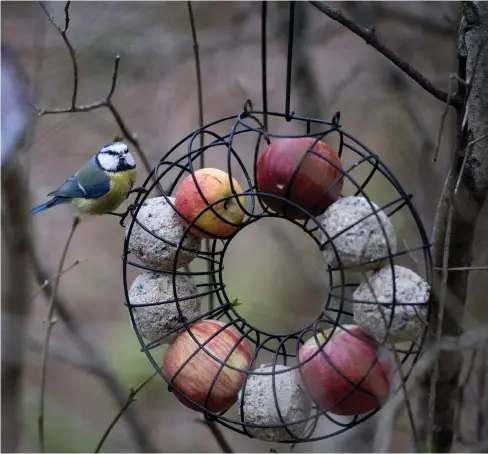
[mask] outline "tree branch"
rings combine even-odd
[[[55,276],[50,279],[45,281],[29,299],[29,301],[31,301],[35,299],[44,289],[46,287],[52,282],[60,278],[61,276],[69,271],[81,263],[86,260],[77,260],[74,262],[69,266],[64,269]]]
[[[481,142],[488,131],[488,85],[485,75],[488,70],[488,55],[478,52],[488,33],[488,5],[484,2],[463,2],[463,15],[459,32],[458,47],[458,90],[468,102],[457,110],[457,142],[450,171],[444,187],[438,207],[433,235],[433,260],[436,267],[443,263],[443,272],[434,274],[434,295],[441,294],[442,298],[433,297],[433,316],[431,322],[432,329],[438,330],[439,324],[443,335],[454,336],[462,332],[462,324],[466,322],[467,313],[464,309],[468,294],[468,283],[469,273],[447,273],[452,268],[470,268],[473,256],[473,246],[478,218],[488,194],[488,155],[486,146]],[[456,409],[459,395],[459,378],[463,358],[459,352],[446,352],[440,351],[434,370],[423,375],[420,381],[419,414],[422,421],[421,435],[424,440],[432,439],[430,449],[440,452],[449,452],[454,438]],[[422,417],[428,413],[432,378],[435,382],[435,401],[431,402],[433,416],[427,421]],[[451,242],[448,251],[444,246],[449,230]],[[455,305],[461,308],[458,314],[451,310]],[[443,312],[444,305],[447,310]]]
[[[72,101],[70,107],[65,108],[45,109],[38,109],[38,116],[52,114],[75,113],[88,112],[105,107],[109,109],[115,121],[125,137],[134,147],[147,173],[152,173],[152,168],[146,155],[142,148],[136,135],[130,131],[117,108],[113,105],[112,98],[116,88],[120,62],[120,56],[116,54],[114,62],[114,68],[112,74],[111,85],[107,96],[103,99],[89,104],[79,105],[76,104],[78,88],[78,65],[75,51],[66,33],[70,22],[69,7],[70,2],[68,1],[64,9],[65,13],[65,27],[63,30],[54,20],[43,3],[39,2],[43,10],[50,21],[60,34],[68,48],[73,67],[74,79],[73,84]],[[153,174],[153,180],[156,181],[156,176]]]
[[[155,371],[135,389],[131,388],[128,396],[126,401],[119,411],[115,416],[103,434],[99,442],[96,447],[94,452],[97,453],[99,452],[105,441],[113,428],[124,413],[132,403],[136,400],[135,397],[152,379],[152,378],[158,374],[158,371]]]
[[[21,403],[24,368],[24,340],[31,304],[29,297],[30,281],[28,272],[29,256],[29,189],[27,160],[35,130],[37,116],[30,103],[30,98],[33,87],[19,63],[14,57],[8,47],[2,44],[1,73],[1,94],[2,104],[1,127],[1,209],[2,244],[1,333],[1,410],[2,424],[1,443],[3,452],[16,452],[22,432],[22,412]]]
[[[61,363],[68,365],[85,372],[91,374],[100,378],[104,378],[104,369],[102,368],[92,360],[83,360],[73,359],[72,355],[65,353],[60,349],[56,350],[51,349],[50,354],[51,358]],[[26,338],[26,347],[30,349],[31,351],[42,354],[43,350],[43,346],[42,342],[28,335]]]
[[[42,1],[38,2],[42,8],[50,21],[56,28],[62,37],[68,49],[73,68],[73,88],[71,104],[73,109],[76,104],[78,89],[78,65],[75,53],[75,50],[66,35],[69,26],[70,20],[69,11],[70,1],[67,2],[64,9],[65,15],[65,25],[63,29],[56,23],[54,19],[49,13],[47,9]]]
[[[437,99],[448,103],[448,93],[440,89],[424,76],[380,41],[374,29],[367,29],[358,25],[354,22],[346,18],[339,9],[329,7],[325,2],[313,1],[309,1],[313,6],[333,20],[339,23],[366,41],[366,43],[374,48],[388,59],[423,88]],[[449,101],[454,107],[458,107],[462,105],[462,99],[454,95]]]
[[[216,421],[211,421],[203,419],[197,419],[197,423],[198,422],[207,426],[211,432],[223,453],[232,453],[234,452],[228,441],[225,438],[217,425]]]
[[[57,295],[55,302],[56,307],[59,318],[65,325],[69,333],[82,352],[83,352],[93,365],[100,370],[99,376],[118,406],[123,406],[126,400],[126,391],[117,378],[110,369],[105,359],[84,334],[75,317],[72,313],[67,302]],[[153,444],[136,414],[132,409],[128,409],[125,413],[125,418],[140,451],[143,452],[157,452],[158,448]],[[36,254],[31,241],[29,247],[29,253],[34,274],[38,285],[42,286],[42,290],[47,299],[51,299],[53,288],[51,281],[46,287],[44,283],[49,280],[50,273],[46,270],[42,263],[38,258]]]
[[[43,348],[41,375],[40,394],[39,411],[38,420],[39,438],[41,451],[45,453],[44,421],[45,394],[47,374],[47,367],[49,352],[49,343],[52,329],[57,320],[52,316],[54,316],[56,297],[59,285],[61,274],[62,276],[65,261],[70,244],[76,229],[80,221],[80,218],[75,217],[67,240],[60,259],[57,274],[54,280],[53,290],[46,320],[47,325]]]

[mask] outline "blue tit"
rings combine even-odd
[[[95,155],[77,172],[72,176],[58,189],[48,194],[52,199],[31,210],[30,216],[60,204],[70,203],[74,208],[76,218],[80,219],[84,215],[101,215],[113,212],[126,199],[136,180],[136,164],[126,145],[122,142],[113,142],[106,145]]]

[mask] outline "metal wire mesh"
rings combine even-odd
[[[262,16],[263,94],[263,110],[255,110],[249,99],[240,113],[216,120],[198,128],[179,141],[164,155],[143,184],[146,192],[138,195],[132,207],[123,250],[123,279],[126,302],[133,327],[144,352],[177,397],[204,414],[207,419],[214,420],[228,428],[249,436],[258,436],[256,430],[282,430],[281,435],[272,441],[291,443],[316,441],[342,433],[376,413],[379,408],[360,414],[350,414],[346,420],[337,416],[336,409],[356,392],[378,397],[363,385],[380,360],[378,353],[360,380],[353,380],[325,354],[326,346],[335,332],[340,330],[373,346],[377,352],[390,345],[386,337],[382,342],[358,334],[350,328],[349,321],[354,315],[347,305],[361,303],[350,294],[360,284],[347,277],[348,273],[366,266],[389,267],[394,277],[394,267],[404,255],[420,252],[419,266],[426,282],[430,284],[432,267],[428,239],[410,194],[405,191],[392,173],[374,152],[342,128],[338,111],[330,121],[297,116],[290,109],[290,97],[294,1],[290,6],[290,21],[285,112],[268,112],[266,96],[266,2],[263,2]],[[322,311],[315,321],[304,328],[288,333],[267,332],[243,319],[229,294],[223,278],[224,258],[231,242],[246,226],[266,218],[285,218],[308,234],[320,249],[331,248],[336,266],[328,266],[328,295]],[[325,160],[339,172],[340,176],[321,195],[326,196],[333,186],[342,182],[349,193],[341,196],[362,196],[371,210],[367,217],[376,217],[386,242],[386,254],[359,263],[352,267],[343,263],[341,253],[337,250],[335,240],[366,220],[365,216],[332,235],[326,230],[315,206],[308,211],[290,197],[297,171],[291,177],[284,196],[262,191],[256,186],[258,158],[266,146],[282,137],[311,138],[315,140],[302,158],[302,162],[310,155]],[[304,379],[300,384],[310,399],[311,411],[300,419],[289,420],[280,407],[277,383],[280,374],[292,372],[303,379],[303,367],[319,354],[341,378],[350,384],[350,390],[328,407],[319,403]],[[161,193],[165,203],[177,212],[173,198],[181,181],[190,175],[193,179],[206,207],[195,219],[187,219],[184,233],[178,241],[159,235],[137,217],[150,198]],[[234,198],[246,216],[230,236],[223,238],[205,232],[209,246],[204,250],[189,248],[184,244],[193,231],[202,229],[195,224],[210,210],[223,223],[233,225],[214,208],[218,205]],[[197,354],[202,351],[218,363],[219,367],[203,401],[196,402],[174,385],[176,378]],[[195,171],[203,166],[204,156],[222,151],[226,153],[225,170],[230,176],[232,194],[210,203],[196,180]],[[251,377],[269,376],[278,423],[251,423],[245,418],[246,390]],[[172,281],[171,299],[135,305],[131,303],[129,273],[130,269],[170,276]],[[154,349],[181,332],[189,334],[198,347],[182,364],[170,379],[162,370],[162,358],[155,358]],[[172,265],[165,267],[153,267],[134,257],[129,245],[136,225],[163,247],[175,250]],[[142,307],[172,305],[177,311],[176,326],[157,338],[148,339],[141,331],[136,314]],[[211,411],[210,401],[219,375],[225,367],[238,372],[244,377],[238,403],[222,411]],[[404,249],[393,249],[380,216],[383,211],[390,218],[399,212],[418,229],[419,244]],[[430,307],[426,302],[427,315],[421,334],[407,345],[395,345],[402,372],[393,392],[398,391],[410,373],[426,336]],[[384,179],[395,197],[380,207],[374,205],[367,194],[368,184],[376,177]],[[212,340],[230,327],[234,327],[239,334],[235,344],[222,359],[209,346]],[[335,141],[337,154],[345,162],[353,162],[348,168],[342,168],[313,149],[317,141]],[[244,339],[253,347],[249,367],[239,368],[228,360]],[[192,331],[195,323],[209,318],[223,322],[217,330],[202,343]],[[210,298],[209,310],[188,319],[182,305],[191,298]],[[311,337],[322,343],[321,333],[326,329],[333,330],[312,357],[302,361],[299,357],[300,347]],[[197,294],[183,295],[177,284],[178,275],[202,281],[196,284]],[[301,133],[281,134],[268,130],[270,119],[277,123],[297,125]],[[185,253],[206,264],[206,270],[192,271],[189,266],[182,267],[179,261]],[[396,299],[396,279],[392,279],[392,302],[383,306],[391,309],[387,330],[391,328],[396,310],[403,304]],[[332,422],[333,429],[327,432],[315,433],[321,418]],[[256,370],[264,353],[273,358],[266,372]],[[238,173],[245,182],[242,192],[237,192],[231,178]],[[238,145],[237,137],[245,137],[254,143],[254,150]],[[283,209],[276,212],[269,209],[270,201],[280,202]],[[244,165],[252,152],[252,166]],[[300,425],[299,432],[292,428]],[[185,214],[178,213],[182,220]]]

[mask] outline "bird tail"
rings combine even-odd
[[[49,201],[42,204],[32,209],[29,214],[32,216],[52,207],[61,204],[66,203],[69,201],[67,199],[59,198],[55,197]]]

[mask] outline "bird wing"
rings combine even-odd
[[[77,173],[72,176],[58,189],[48,194],[56,197],[67,198],[85,198],[87,199],[98,198],[107,193],[110,189],[110,179],[104,171],[98,167],[95,161],[95,157],[94,157],[84,165]]]

